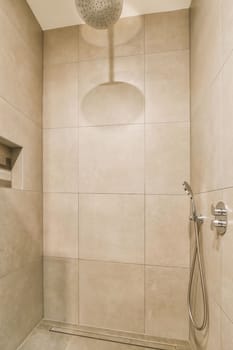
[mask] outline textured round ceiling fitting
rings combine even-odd
[[[117,22],[121,15],[123,6],[123,0],[75,0],[76,6],[79,13],[82,19],[89,25],[97,29],[106,29]]]

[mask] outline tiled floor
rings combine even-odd
[[[145,348],[141,348],[133,346],[98,340],[68,335],[58,334],[49,332],[46,330],[37,328],[37,329],[33,331],[31,335],[26,341],[18,350],[145,350]]]
[[[100,340],[77,336],[65,334],[51,332],[49,331],[50,327],[48,324],[42,322],[39,326],[35,328],[28,338],[25,341],[17,350],[151,350],[153,349],[140,346],[122,344],[118,342],[112,342],[104,340]],[[166,347],[158,347],[158,350],[163,349],[186,350],[190,349],[183,346],[177,346],[163,345]]]

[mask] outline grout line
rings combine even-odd
[[[20,109],[11,103],[9,100],[2,96],[0,96],[0,98],[3,102],[7,104],[18,114],[22,117],[23,117],[28,121],[30,121],[33,125],[34,123],[34,126],[40,129],[42,129],[42,122],[40,123],[37,122],[31,118]],[[41,121],[42,119],[42,114],[41,116]]]
[[[80,322],[80,266],[79,262],[80,250],[80,238],[79,234],[80,230],[80,198],[78,193],[78,202],[77,221],[78,219],[77,228],[77,259],[78,257],[77,266],[76,276],[77,290],[77,304],[76,306],[77,322],[78,326]],[[78,171],[77,178],[77,186],[79,192],[79,184],[80,164],[80,131],[78,127],[77,132],[78,141],[77,146],[77,173]],[[80,119],[79,110],[80,112],[79,105],[80,104],[79,97],[80,92],[79,77],[80,65],[81,64],[77,63],[77,107],[77,123],[79,126],[79,117]],[[80,36],[79,29],[78,32],[78,56],[79,54]]]
[[[144,335],[146,332],[146,123],[146,103],[147,99],[145,97],[144,100]],[[144,66],[144,96],[146,97],[147,92],[146,85],[146,20],[144,15]]]
[[[172,269],[170,268],[176,269],[189,270],[189,266],[166,265],[154,264],[155,265],[149,264],[144,264],[144,262],[141,263],[131,262],[116,261],[96,259],[86,258],[77,258],[79,259],[69,257],[65,257],[49,256],[47,255],[42,258],[50,260],[55,260],[67,262],[74,262],[77,260],[80,262],[86,262],[99,263],[104,264],[102,263],[111,264],[127,265],[136,266],[141,266],[146,268],[150,267],[151,268],[157,268]]]
[[[173,194],[166,193],[162,194],[150,193],[146,193],[142,192],[138,193],[126,193],[128,192],[122,193],[114,193],[108,192],[104,193],[98,192],[58,192],[54,191],[48,192],[50,191],[45,191],[44,194],[58,194],[71,195],[75,195],[80,194],[78,195],[95,196],[138,196],[152,196],[171,197],[185,197],[186,199],[186,194],[181,193]],[[39,193],[41,193],[38,191],[34,191]]]
[[[135,54],[125,55],[116,55],[115,57],[116,61],[118,59],[130,58],[131,57],[145,56],[159,55],[172,53],[177,52],[183,52],[188,51],[191,49],[187,47],[188,48],[169,50],[160,51],[148,52],[139,52]],[[60,65],[64,64],[73,64],[78,63],[78,64],[99,61],[108,61],[108,55],[105,55],[107,56],[82,59],[81,60],[79,59],[75,60],[58,62],[53,62],[49,63],[44,62],[44,68],[46,69],[47,67]]]
[[[146,122],[146,121],[139,123],[122,123],[104,124],[86,125],[72,126],[52,127],[47,127],[43,128],[44,131],[49,130],[71,129],[76,129],[95,128],[114,127],[138,126],[151,125],[169,125],[180,124],[189,125],[191,121],[187,120],[178,120],[176,121],[170,121],[150,122]],[[145,109],[144,111],[144,121],[145,119]]]
[[[202,191],[198,192],[194,192],[195,195],[198,195],[211,193],[223,191],[228,190],[232,190],[233,188],[233,186],[230,186],[226,187],[221,187],[217,189]]]
[[[28,193],[41,194],[43,197],[43,193],[39,190],[35,190],[25,189],[24,188],[20,189],[16,188],[12,188],[0,187],[0,193],[1,191],[14,192],[24,192]]]

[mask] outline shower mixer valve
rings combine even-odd
[[[216,206],[216,208],[213,204],[211,207],[211,214],[216,218],[211,221],[211,228],[212,230],[216,229],[217,233],[222,236],[226,233],[228,224],[228,212],[224,202],[219,202]]]

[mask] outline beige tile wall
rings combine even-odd
[[[193,0],[191,12],[191,99],[192,103],[191,114],[191,174],[192,184],[198,196],[199,211],[208,218],[203,227],[203,234],[202,238],[210,312],[209,327],[206,331],[201,333],[191,332],[191,337],[194,348],[207,350],[214,349],[219,350],[232,349],[233,311],[233,280],[232,265],[233,261],[232,254],[232,220],[233,170],[232,163],[233,129],[232,80],[233,54],[233,5],[231,0]],[[229,208],[229,220],[228,233],[220,239],[210,228],[210,210],[211,204],[215,204],[220,200],[224,200]],[[201,313],[202,304],[197,285],[197,294],[195,302],[197,315]]]
[[[106,31],[96,31],[85,25],[45,32],[44,75],[44,191],[45,318],[88,325],[183,339],[188,339],[188,326],[186,305],[187,279],[189,263],[189,241],[187,221],[189,203],[182,190],[182,181],[189,178],[189,45],[188,10],[169,13],[137,17],[120,20],[115,27],[114,40],[114,58],[109,62],[108,37]],[[106,84],[109,79],[109,65],[113,67],[115,85]],[[163,310],[165,300],[170,301]]]
[[[42,32],[30,9],[24,0],[2,0],[0,6],[0,136],[22,147],[21,153],[16,165],[18,169],[17,176],[14,180],[12,189],[0,189],[0,311],[0,348],[6,350],[15,350],[42,317],[43,304],[42,277],[42,134],[41,130],[42,120],[42,97],[43,59],[42,55],[43,47]]]

